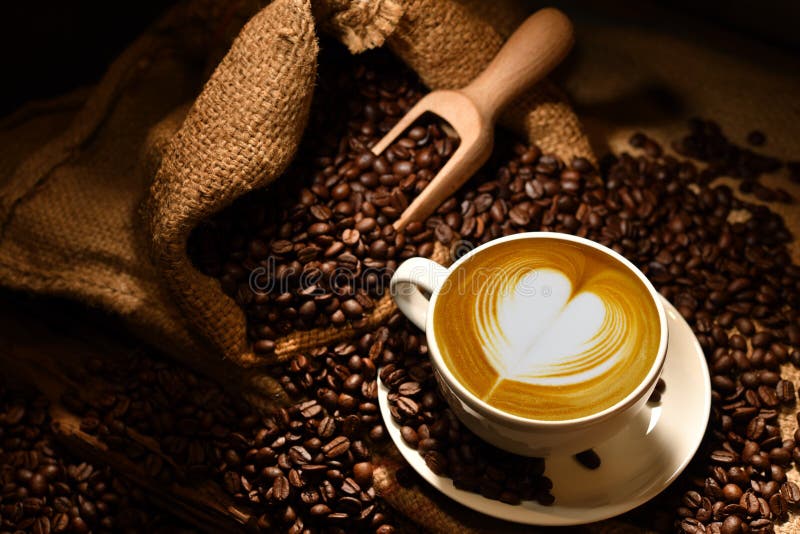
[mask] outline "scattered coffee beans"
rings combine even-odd
[[[782,189],[770,189],[759,182],[760,175],[777,172],[784,164],[779,159],[754,152],[750,149],[738,146],[727,139],[717,122],[695,119],[689,122],[691,133],[672,145],[679,154],[709,163],[707,167],[700,172],[699,178],[704,181],[708,181],[719,176],[726,176],[742,180],[739,186],[741,192],[754,194],[759,200],[791,203],[793,199],[789,193]],[[761,132],[756,130],[748,133],[747,142],[753,146],[761,146],[766,143],[766,136]]]
[[[141,492],[107,470],[76,460],[56,443],[51,428],[47,400],[28,391],[10,391],[0,385],[0,532],[32,532],[36,534],[59,533],[117,532],[124,531],[173,532],[181,523],[174,518],[164,516],[147,504]]]
[[[253,193],[198,228],[190,241],[190,252],[199,270],[215,278],[245,311],[255,352],[271,353],[279,336],[301,329],[349,324],[358,326],[380,296],[396,265],[407,257],[431,255],[435,240],[452,246],[456,255],[497,237],[530,230],[567,232],[598,241],[631,259],[684,316],[700,341],[712,374],[713,402],[709,431],[691,466],[678,482],[652,502],[627,514],[637,525],[672,532],[770,532],[800,500],[800,490],[785,474],[800,458],[799,438],[782,440],[778,414],[795,407],[797,385],[780,378],[781,364],[800,364],[800,267],[792,264],[786,245],[791,237],[780,217],[765,207],[737,199],[729,187],[711,185],[721,175],[740,179],[739,189],[762,200],[792,201],[786,192],[761,185],[758,177],[781,168],[782,162],[732,144],[713,121],[692,120],[689,133],[672,147],[681,155],[704,162],[704,166],[671,156],[643,133],[629,139],[642,155],[607,156],[597,168],[581,157],[568,162],[499,135],[493,159],[430,218],[396,233],[391,224],[431,179],[457,145],[432,121],[414,126],[379,159],[367,151],[422,94],[421,84],[379,54],[327,63],[339,72],[321,74],[307,137],[293,165],[271,190]],[[107,381],[107,393],[88,402],[68,394],[62,404],[83,415],[83,429],[133,457],[156,479],[215,479],[229,494],[259,510],[257,530],[393,532],[390,515],[371,485],[374,447],[387,437],[377,409],[376,373],[390,389],[391,412],[406,442],[418,450],[431,470],[452,478],[457,486],[510,504],[533,498],[544,505],[554,502],[542,460],[517,457],[488,446],[462,427],[443,401],[432,378],[425,339],[397,314],[386,325],[353,341],[303,354],[272,370],[295,401],[273,417],[263,417],[187,369],[141,356],[114,370],[97,363],[88,370]],[[40,402],[4,405],[0,420],[3,459],[2,530],[75,531],[116,527],[118,499],[137,501],[109,474],[59,460],[46,440],[46,415]],[[129,445],[128,429],[155,439],[171,461]],[[800,180],[800,162],[787,163],[793,180]],[[414,484],[414,477],[399,470],[398,483]],[[765,137],[751,134],[749,141],[757,147]],[[582,459],[591,466],[600,459],[586,454]]]
[[[77,392],[64,395],[63,403],[82,416],[82,428],[142,465],[149,477],[166,482],[216,480],[226,492],[258,513],[258,531],[285,530],[298,533],[328,525],[334,531],[372,530],[391,527],[387,512],[372,486],[372,444],[384,436],[376,404],[376,366],[368,352],[353,345],[342,345],[295,358],[287,368],[284,383],[290,392],[317,392],[318,399],[300,400],[270,417],[258,416],[249,406],[223,391],[219,386],[177,364],[159,361],[143,354],[113,365],[92,360],[88,370],[92,381],[102,378],[103,391],[89,399],[78,397]],[[156,441],[169,461],[149,451],[140,450],[125,436],[130,429]],[[293,377],[299,383],[293,389],[289,382]]]

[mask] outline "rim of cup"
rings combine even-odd
[[[468,404],[472,408],[508,423],[521,426],[543,426],[552,428],[581,425],[604,420],[636,403],[658,379],[666,356],[668,341],[668,327],[666,314],[660,295],[652,284],[638,268],[619,253],[599,243],[577,236],[556,232],[525,232],[502,237],[483,244],[468,252],[447,268],[447,277],[432,293],[430,297],[426,322],[426,330],[431,358],[448,386],[455,390],[458,398]],[[433,320],[435,305],[440,290],[458,267],[471,257],[493,246],[510,241],[541,238],[554,239],[581,244],[595,249],[613,258],[642,281],[656,307],[659,320],[660,332],[658,350],[645,378],[625,397],[613,405],[601,411],[578,418],[555,420],[528,418],[509,413],[494,407],[476,396],[455,378],[441,356],[436,339]]]

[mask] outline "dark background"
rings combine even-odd
[[[113,59],[173,2],[142,0],[131,2],[78,2],[42,0],[4,2],[0,19],[0,62],[4,78],[0,85],[0,116],[4,116],[27,101],[60,95],[76,87],[97,82]]]
[[[6,115],[27,101],[59,95],[79,86],[95,83],[112,60],[149,24],[175,2],[146,0],[122,3],[71,2],[41,0],[37,2],[6,2],[0,20],[0,62],[4,78],[0,85],[0,116]],[[800,2],[765,0],[757,3],[742,0],[720,1],[663,0],[655,3],[662,7],[677,10],[720,27],[745,33],[764,42],[796,52],[800,51]],[[644,0],[635,4],[637,17],[647,13],[648,2]],[[562,2],[560,6],[569,13],[581,3]],[[595,11],[603,8],[600,3],[592,5]],[[702,41],[703,35],[696,35],[696,40]]]

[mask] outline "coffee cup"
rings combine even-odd
[[[411,258],[400,265],[391,280],[390,289],[398,308],[417,326],[425,331],[435,376],[443,396],[460,421],[481,438],[505,450],[526,456],[549,456],[553,454],[574,454],[602,443],[637,418],[655,388],[664,363],[668,339],[667,317],[659,294],[637,267],[613,250],[584,238],[552,232],[529,232],[499,238],[471,250],[447,268],[425,258]]]

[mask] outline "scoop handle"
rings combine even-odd
[[[572,24],[565,14],[554,8],[544,8],[529,16],[512,34],[486,68],[466,87],[461,90],[476,104],[483,117],[492,121],[507,104],[544,77],[563,60],[573,45],[574,39]]]

